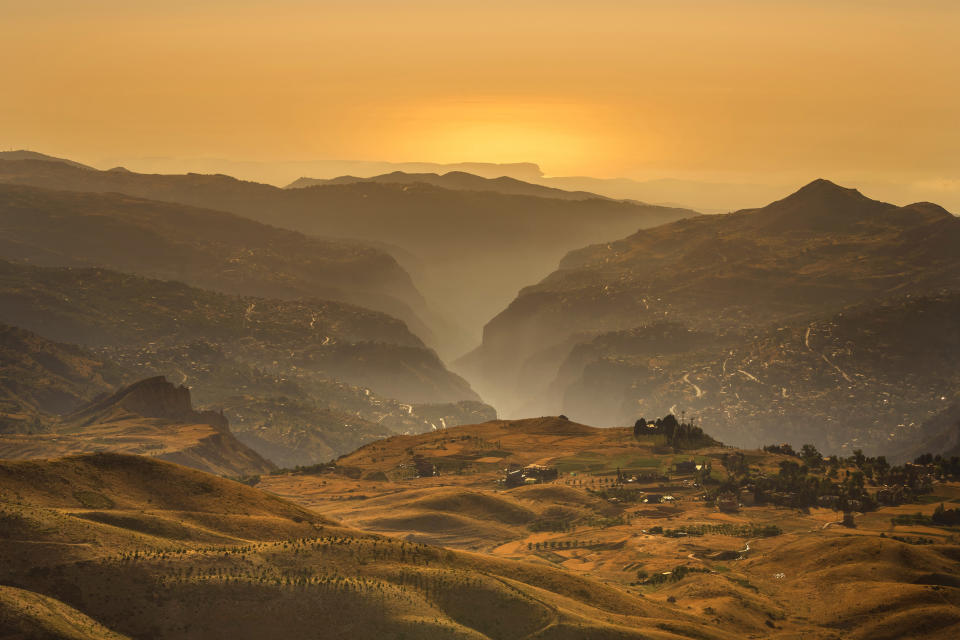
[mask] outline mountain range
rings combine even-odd
[[[416,280],[435,316],[424,318],[437,337],[433,345],[446,355],[457,355],[473,347],[482,322],[502,307],[521,286],[547,273],[564,253],[585,243],[611,240],[638,229],[697,214],[688,210],[616,201],[598,197],[587,200],[502,193],[496,190],[478,191],[442,188],[418,181],[411,184],[368,182],[323,185],[300,189],[283,189],[219,175],[150,175],[121,171],[94,171],[54,161],[0,159],[0,182],[71,191],[116,192],[136,197],[225,211],[266,223],[324,237],[347,237],[401,248],[396,256]]]
[[[371,183],[390,184],[428,184],[446,189],[468,191],[487,191],[510,195],[518,195],[570,200],[610,199],[599,195],[583,191],[567,191],[527,182],[508,176],[489,178],[461,171],[451,171],[443,174],[433,173],[410,173],[397,171],[366,178],[351,176],[344,176],[328,179],[301,178],[286,186],[287,189],[339,184]]]
[[[687,219],[638,232],[621,240],[587,247],[567,254],[559,269],[537,284],[524,288],[513,302],[485,326],[483,345],[457,365],[505,415],[560,409],[547,390],[575,346],[608,332],[621,332],[665,322],[676,322],[693,331],[732,334],[748,340],[771,328],[798,326],[827,318],[851,305],[960,288],[960,221],[936,204],[922,203],[901,207],[872,200],[855,191],[819,179],[788,197],[760,209]],[[590,417],[622,420],[643,407],[619,407],[595,407]],[[667,352],[672,347],[654,345],[650,357]],[[730,339],[717,338],[718,348]],[[604,357],[617,358],[615,348]]]
[[[0,153],[0,637],[77,639],[326,637],[485,640],[824,638],[955,638],[960,627],[960,588],[956,526],[960,519],[960,371],[960,221],[933,203],[895,207],[821,179],[766,207],[713,216],[546,188],[538,182],[421,167],[419,171],[276,187],[210,175],[142,175],[119,168],[106,172],[33,152]],[[453,325],[476,326],[500,307],[477,349],[450,368],[442,360],[470,340]]]
[[[899,461],[911,460],[922,452],[949,450],[930,441],[944,428],[926,422],[941,412],[960,386],[955,363],[960,356],[960,294],[954,293],[910,297],[851,307],[831,317],[760,332],[696,333],[679,324],[663,324],[604,334],[575,347],[562,366],[549,392],[567,415],[600,424],[624,424],[638,415],[655,415],[672,410],[698,417],[703,427],[726,442],[753,443],[808,441],[825,451],[848,452],[858,449]]]
[[[192,385],[194,397],[203,405],[217,408],[229,421],[236,438],[281,468],[317,464],[351,451],[369,441],[399,433],[413,433],[496,418],[495,410],[481,402],[468,400],[446,403],[408,403],[376,394],[368,388],[325,377],[291,379],[264,371],[225,354],[223,348],[206,341],[149,350],[91,349],[52,341],[20,328],[0,324],[0,434],[48,434],[60,431],[68,416],[146,376],[174,375]]]

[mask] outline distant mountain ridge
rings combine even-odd
[[[31,160],[63,163],[73,167],[91,170],[97,170],[92,167],[70,160],[28,150],[16,150],[12,151],[0,151],[0,161],[10,161]]]
[[[452,171],[444,174],[432,173],[408,173],[397,171],[391,173],[365,178],[350,176],[342,176],[329,179],[301,178],[286,186],[286,189],[301,188],[337,184],[351,184],[363,182],[390,184],[410,184],[423,183],[447,189],[470,191],[490,191],[510,195],[520,195],[568,200],[611,199],[604,196],[584,191],[567,191],[523,181],[507,176],[488,178],[460,171]]]
[[[274,227],[228,213],[110,193],[69,192],[0,183],[0,259],[19,260],[42,266],[100,266],[156,278],[181,280],[193,285],[237,294],[287,298],[308,297],[344,301],[382,311],[403,319],[414,332],[429,342],[432,334],[416,311],[424,311],[424,302],[409,276],[390,254],[359,241],[321,239]]]

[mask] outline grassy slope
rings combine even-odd
[[[891,516],[921,511],[928,514],[941,502],[960,501],[960,486],[952,483],[937,486],[931,504],[888,507],[856,517],[856,530],[836,526],[839,514],[827,509],[796,510],[771,506],[749,507],[727,514],[700,501],[688,475],[669,471],[673,463],[691,459],[712,462],[715,478],[724,479],[723,455],[733,450],[716,448],[680,453],[664,452],[655,437],[632,438],[626,429],[594,429],[555,418],[492,422],[373,443],[338,461],[338,472],[265,477],[260,485],[346,523],[415,541],[428,541],[473,552],[473,557],[514,559],[612,585],[644,596],[645,601],[667,605],[694,614],[698,624],[756,637],[949,637],[960,629],[960,592],[954,577],[960,570],[956,532],[950,529],[891,525]],[[627,485],[627,490],[678,496],[676,505],[607,501],[601,494],[619,467],[632,473],[653,470],[670,477]],[[506,490],[495,483],[506,463],[565,463],[567,471],[558,482]],[[658,586],[636,586],[638,569],[654,575],[680,566],[707,571]],[[417,455],[450,470],[437,478],[413,478],[407,469]],[[732,529],[691,537],[670,537],[650,532],[654,526],[670,529],[705,526]],[[748,450],[749,465],[775,475],[783,456]],[[658,629],[695,637],[703,629],[681,621],[659,621]],[[751,538],[735,529],[750,526],[782,528],[778,537]],[[542,531],[530,526],[549,519],[569,522],[561,531]],[[915,537],[932,544],[910,544]]]
[[[320,625],[330,637],[363,637],[386,632],[411,638],[625,637],[677,637],[657,629],[657,625],[698,626],[693,618],[613,588],[550,568],[452,551],[346,530],[292,504],[255,489],[162,462],[116,455],[75,457],[46,463],[0,463],[3,582],[58,600],[114,630],[134,637],[253,638],[281,632],[294,636],[315,632]],[[728,638],[728,634],[701,628],[702,638]]]
[[[33,640],[123,640],[128,637],[113,632],[80,612],[53,598],[13,587],[0,586],[0,632],[7,638],[29,638]]]
[[[567,479],[599,479],[614,468],[595,468],[596,456],[581,456],[581,474],[554,483],[499,492],[491,482],[499,472],[480,461],[462,473],[434,478],[353,480],[342,474],[272,477],[263,486],[290,494],[354,525],[364,518],[409,516],[464,519],[506,534],[508,540],[468,553],[470,531],[458,540],[453,528],[447,549],[351,529],[266,492],[158,461],[113,454],[31,463],[0,463],[0,564],[3,583],[54,599],[130,637],[243,638],[274,634],[305,635],[322,626],[329,637],[486,638],[565,638],[952,637],[960,625],[959,554],[949,531],[926,527],[890,528],[889,516],[918,509],[914,504],[858,516],[858,529],[824,526],[836,518],[824,509],[806,513],[761,506],[726,515],[693,500],[694,490],[671,478],[669,490],[683,499],[678,505],[640,505],[631,522],[599,526],[589,519],[625,512]],[[610,462],[631,458],[661,458],[666,467],[678,457],[657,453],[658,443],[623,438],[619,430],[598,430],[552,418],[471,426],[372,444],[340,461],[361,469],[395,473],[414,453],[461,457],[498,441],[515,461],[574,459],[591,450]],[[736,559],[745,539],[718,533],[689,539],[649,534],[651,525],[778,523],[781,536],[745,540],[753,550]],[[525,525],[553,508],[584,518],[574,530],[531,533]],[[680,565],[709,570],[655,587],[630,585],[638,566],[657,574]],[[782,456],[747,451],[751,466],[774,470]],[[928,537],[936,543],[917,547],[879,534]],[[960,499],[959,487],[937,486],[938,500]],[[723,450],[691,453],[720,467]],[[544,550],[529,551],[525,540],[543,542]],[[545,542],[580,541],[575,548]],[[361,492],[367,500],[345,500]],[[318,493],[303,491],[312,481]]]

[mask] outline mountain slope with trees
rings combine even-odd
[[[409,276],[387,252],[358,241],[322,239],[262,224],[230,213],[144,199],[113,193],[82,193],[0,184],[0,258],[44,266],[103,267],[165,280],[179,280],[195,286],[236,294],[276,298],[318,298],[342,301],[389,313],[405,321],[413,331],[429,342],[431,333],[417,313],[424,311],[424,302]]]
[[[765,328],[827,316],[849,305],[889,297],[960,289],[960,220],[934,204],[922,203],[901,207],[872,200],[855,191],[818,179],[790,196],[760,209],[692,218],[635,233],[624,239],[571,252],[552,275],[521,291],[518,297],[485,327],[483,346],[460,363],[487,397],[507,411],[518,404],[517,396],[534,397],[542,393],[525,382],[551,380],[573,345],[601,333],[675,320],[695,330],[715,331]]]
[[[437,356],[396,319],[374,311],[332,301],[288,301],[234,296],[98,269],[43,268],[0,262],[0,322],[22,327],[56,341],[83,346],[91,359],[90,369],[111,362],[123,372],[110,382],[164,375],[176,382],[196,387],[198,404],[223,409],[238,432],[252,432],[250,445],[285,464],[312,464],[338,455],[374,438],[399,432],[416,431],[494,417],[493,409],[481,403],[466,381],[447,370]],[[4,376],[16,376],[32,367],[28,350],[18,341],[2,369]],[[54,373],[44,371],[29,386],[34,389],[57,383]],[[10,429],[29,430],[22,420],[12,419]],[[21,389],[17,394],[23,401],[31,396]],[[50,405],[49,411],[71,410]],[[257,442],[273,443],[258,449]]]

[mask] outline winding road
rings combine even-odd
[[[683,380],[694,388],[697,399],[703,396],[703,392],[700,387],[693,382],[689,378],[690,373],[686,373],[683,377]]]

